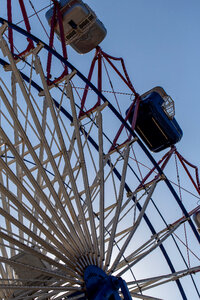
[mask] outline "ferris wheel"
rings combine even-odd
[[[199,202],[200,187],[197,167],[180,153],[175,145],[182,138],[182,132],[174,116],[174,102],[163,88],[157,87],[139,96],[129,76],[124,60],[104,51],[99,45],[106,35],[106,29],[91,8],[80,0],[42,1],[5,0],[0,30],[1,69],[0,78],[0,197],[0,299],[87,299],[91,300],[142,299],[173,299],[200,299],[199,281],[200,261],[199,253],[200,207]],[[67,50],[71,47],[80,54],[87,53],[87,68],[84,75],[80,68],[80,60],[72,64]]]

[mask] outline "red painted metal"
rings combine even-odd
[[[59,25],[60,35],[62,48],[63,54],[64,59],[67,59],[67,52],[65,42],[64,30],[63,23],[62,15],[59,7],[59,4],[57,4],[57,12]]]
[[[91,64],[90,69],[87,80],[91,81],[92,76],[94,69],[96,61],[98,60],[98,90],[101,91],[102,87],[102,78],[101,80],[102,72],[102,68],[101,64],[102,58],[105,58],[111,66],[124,82],[131,90],[137,99],[138,96],[131,82],[126,69],[125,66],[124,62],[122,58],[119,58],[113,57],[102,51],[102,50],[98,45],[96,48],[96,52]],[[84,112],[83,110],[85,105],[86,99],[88,92],[88,87],[86,84],[81,102],[81,109],[79,117],[85,114],[86,114],[93,109],[93,108],[88,111]],[[111,59],[116,61],[120,61],[122,65],[122,66],[125,76],[123,76],[121,72],[117,69],[111,61]]]
[[[22,58],[33,49],[34,49],[34,45],[33,41],[29,38],[27,38],[28,44],[27,48],[25,50],[18,54],[14,54],[14,45],[13,36],[13,32],[12,28],[9,27],[8,31],[8,35],[10,46],[11,51],[15,58],[15,59],[20,58]],[[23,0],[18,0],[19,2],[19,3],[23,17],[27,32],[30,33],[31,31],[31,27],[28,18],[25,6]],[[7,7],[8,21],[11,22],[12,22],[12,9],[11,0],[7,0]]]
[[[139,95],[137,95],[137,96],[130,107],[127,114],[125,118],[125,121],[127,121],[134,106],[136,106],[136,110],[135,108],[133,119],[132,126],[133,131],[135,128],[135,126],[137,118],[138,111],[140,99]],[[129,133],[128,139],[119,145],[117,145],[117,143],[118,139],[122,132],[125,126],[126,125],[122,124],[121,125],[113,141],[112,145],[109,150],[109,152],[113,151],[116,147],[116,144],[119,148],[119,146],[124,144],[129,141],[130,141],[131,137],[131,136]]]
[[[102,55],[108,62],[120,77],[126,84],[131,90],[135,96],[136,98],[137,94],[137,93],[134,88],[128,75],[128,72],[127,72],[123,58],[117,58],[109,55],[103,51],[101,50]],[[125,75],[125,78],[114,65],[111,61],[111,60],[120,61]]]
[[[13,35],[13,31],[11,27],[9,27],[8,30],[8,38],[9,40],[11,53],[14,53]],[[8,21],[11,22],[12,22],[12,11],[11,4],[11,0],[7,0],[7,9]]]
[[[163,171],[170,159],[173,153],[175,152],[176,148],[174,147],[172,147],[158,162],[159,167],[161,164],[161,167],[160,167],[162,171]],[[155,178],[147,183],[146,182],[147,180],[156,169],[154,166],[149,172],[143,179],[140,184],[136,189],[136,190],[141,188],[145,186],[145,184],[148,185],[150,184],[155,180],[159,178],[160,174],[158,174],[154,177]]]
[[[55,23],[56,21],[55,22],[56,16],[56,5],[54,5],[54,9],[53,14],[51,21],[51,27],[50,31],[49,46],[51,48],[53,48],[54,34]],[[47,61],[47,69],[46,67],[47,75],[47,82],[48,84],[51,76],[50,74],[51,70],[52,55],[53,54],[49,52],[48,54]]]
[[[183,157],[177,150],[176,152],[175,152],[181,163],[187,174],[195,188],[197,191],[199,195],[200,193],[200,186],[199,179],[198,168],[194,165],[189,162],[184,158]],[[196,183],[189,171],[186,165],[187,165],[193,168],[194,170],[195,168]]]
[[[130,114],[134,105],[136,105],[132,125],[133,130],[135,127],[139,105],[140,99],[139,94],[137,94],[131,82],[126,69],[124,62],[122,58],[118,58],[111,56],[104,52],[102,50],[99,46],[97,46],[95,55],[92,61],[87,79],[89,80],[90,82],[95,68],[96,61],[98,61],[98,89],[101,93],[102,89],[102,59],[105,58],[107,62],[111,65],[112,68],[130,89],[134,95],[135,99],[132,104],[125,119],[125,121],[127,121]],[[81,102],[81,106],[79,116],[79,118],[83,117],[83,116],[88,114],[101,104],[100,100],[99,96],[97,102],[93,107],[86,111],[84,111],[86,100],[88,93],[88,85],[86,84]],[[118,139],[121,133],[125,126],[122,124],[119,129],[114,139],[111,147],[109,151],[109,152],[115,149]],[[124,75],[119,71],[111,61],[111,60],[118,61],[120,61],[123,69]],[[122,144],[127,143],[125,142],[130,141],[131,136],[129,135],[128,139],[124,142]]]
[[[102,89],[102,56],[100,55],[98,55],[98,89],[101,93]],[[101,102],[101,100],[99,96],[98,95],[98,100],[96,105],[99,106]]]
[[[88,93],[89,88],[87,84],[86,83],[83,94],[81,101],[81,106],[79,114],[79,118],[89,113],[93,110],[98,106],[100,105],[100,100],[98,95],[98,100],[96,104],[90,109],[88,111],[84,111],[85,104]],[[92,61],[89,72],[88,77],[87,76],[88,81],[91,81],[94,69],[97,60],[98,62],[98,67],[100,67],[99,58],[99,51],[100,50],[96,49],[95,55]],[[101,79],[101,71],[98,71],[98,85],[103,85],[100,83]]]
[[[30,33],[31,28],[30,25],[26,11],[23,0],[19,0],[20,7],[21,9],[25,24],[26,28],[28,33]]]
[[[59,4],[57,1],[51,0],[54,2],[54,6],[53,15],[51,21],[51,25],[49,43],[49,47],[52,48],[53,48],[54,37],[55,33],[55,27],[58,19],[59,26],[61,43],[63,54],[63,58],[67,60],[67,52],[65,42],[64,33],[64,29],[63,25],[62,16],[60,9]],[[54,80],[52,82],[51,77],[51,71],[52,57],[52,53],[50,52],[48,53],[47,62],[47,69],[46,67],[47,75],[47,84],[50,85],[56,84],[59,81],[66,75],[68,74],[68,70],[66,65],[64,66],[64,70],[60,76]]]

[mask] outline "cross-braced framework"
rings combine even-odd
[[[19,70],[20,62],[14,57],[6,40],[7,24],[1,27],[0,47],[5,59],[0,59],[3,66],[0,81],[0,155],[0,194],[1,198],[0,211],[0,298],[8,299],[88,299],[84,274],[88,266],[97,266],[108,275],[123,278],[126,282],[132,299],[165,299],[163,295],[170,287],[178,298],[189,299],[191,288],[197,299],[200,294],[198,285],[200,266],[198,253],[199,237],[190,216],[200,208],[195,204],[199,200],[198,185],[190,174],[191,187],[190,192],[183,187],[177,157],[183,159],[174,148],[157,163],[126,122],[117,111],[110,98],[106,97],[85,78],[75,67],[65,75],[59,85],[49,85],[46,75],[44,59],[48,46],[33,39],[38,45],[29,53],[25,72]],[[83,105],[78,87],[83,87],[83,95],[87,88],[88,97]],[[167,173],[173,174],[172,167],[177,175],[169,179]],[[96,102],[96,98],[101,99],[92,111],[90,109]],[[133,86],[128,85],[128,92],[133,94]],[[70,68],[72,66],[58,56],[60,60]],[[123,300],[123,291],[119,289],[119,295]],[[114,97],[116,93],[112,84]]]

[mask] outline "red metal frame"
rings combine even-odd
[[[194,165],[189,162],[176,150],[175,152],[187,174],[191,181],[198,193],[199,195],[200,193],[200,189],[199,174],[197,166]],[[189,171],[186,165],[187,165],[195,170],[196,183],[195,181],[192,177],[192,176]]]
[[[98,90],[101,91],[102,89],[102,58],[105,58],[106,60],[119,76],[130,89],[133,93],[135,97],[134,101],[130,107],[125,119],[127,121],[134,105],[136,106],[134,113],[132,124],[132,129],[134,129],[136,122],[140,99],[139,94],[135,90],[128,75],[124,62],[122,58],[118,58],[111,56],[106,53],[97,45],[95,55],[92,61],[88,77],[88,80],[91,81],[96,61],[98,61]],[[199,179],[198,168],[194,165],[189,162],[177,151],[175,147],[172,147],[163,157],[158,163],[158,165],[162,164],[161,168],[163,171],[173,153],[175,153],[179,159],[188,176],[198,193],[200,195],[200,184]],[[67,53],[64,36],[64,31],[62,17],[62,9],[60,9],[59,4],[57,0],[51,0],[54,4],[54,11],[53,16],[51,22],[51,31],[50,35],[49,44],[50,48],[53,48],[53,44],[55,31],[55,25],[57,21],[59,24],[60,33],[62,49],[63,53],[63,57],[67,60]],[[8,29],[8,37],[10,44],[10,48],[15,58],[22,57],[27,54],[30,50],[34,48],[34,42],[29,38],[27,38],[28,44],[27,48],[22,52],[18,55],[14,54],[13,30],[10,26]],[[47,78],[48,84],[53,84],[57,82],[64,77],[68,73],[66,64],[63,72],[60,77],[53,81],[50,80],[51,75],[50,74],[51,69],[52,55],[50,51],[49,52],[47,62]],[[81,109],[79,117],[87,114],[93,110],[101,104],[99,95],[96,104],[92,108],[87,111],[84,111],[85,104],[89,87],[88,84],[86,84],[81,102]],[[23,0],[18,0],[23,17],[27,32],[29,33],[31,32],[31,28],[25,6]],[[116,148],[117,141],[121,133],[125,126],[126,125],[122,124],[119,129],[114,139],[111,147],[109,152]],[[7,7],[8,21],[12,23],[12,7],[11,0],[7,0]],[[145,177],[142,182],[137,188],[141,188],[145,183],[150,176],[155,170],[155,166]],[[112,61],[120,61],[123,69],[124,75],[116,68]],[[195,175],[196,179],[194,179],[189,170],[187,166],[192,167],[195,171]],[[130,141],[130,134],[128,138],[123,144],[127,141]]]
[[[170,159],[173,153],[177,156],[179,160],[187,174],[189,178],[199,195],[200,195],[200,191],[199,172],[197,166],[194,165],[187,161],[177,150],[175,146],[174,146],[159,160],[158,164],[160,167],[162,171],[163,171]],[[154,166],[149,172],[143,179],[139,186],[138,186],[136,190],[141,188],[145,186],[146,185],[148,185],[160,176],[156,174],[155,178],[147,183],[146,182],[147,180],[156,169]],[[195,176],[196,178],[194,179],[189,170],[187,167],[187,165],[195,170]],[[161,164],[162,162],[162,166]]]
[[[15,58],[16,59],[20,57],[21,58],[22,58],[33,49],[34,49],[34,45],[33,41],[29,38],[27,38],[28,44],[27,48],[25,50],[18,54],[14,54],[14,48],[13,35],[13,31],[11,27],[9,27],[8,30],[8,37],[11,51]],[[19,3],[23,17],[27,32],[30,33],[31,31],[31,27],[28,18],[27,14],[23,0],[18,0],[19,2]],[[8,21],[12,23],[12,9],[11,0],[7,0],[7,9]]]
[[[93,59],[91,64],[88,76],[88,80],[91,81],[92,77],[96,62],[98,61],[98,89],[101,93],[102,87],[102,58],[99,47],[97,48]],[[90,109],[86,111],[84,111],[85,104],[89,88],[87,84],[86,83],[81,101],[81,105],[79,114],[79,118],[89,114],[101,104],[100,98],[98,95],[98,99],[96,104]]]
[[[173,147],[159,160],[158,164],[160,167],[162,171],[163,171],[170,159],[173,153],[175,153],[176,149],[177,148]],[[156,169],[154,166],[149,172],[143,179],[140,184],[136,189],[137,190],[144,187],[146,185],[150,185],[154,180],[158,179],[160,175],[158,173],[151,181],[147,182],[146,182],[147,180]],[[162,162],[162,166],[161,164]]]
[[[127,121],[129,117],[134,106],[135,106],[135,108],[132,123],[132,129],[134,130],[135,128],[138,112],[140,100],[140,97],[141,96],[137,95],[131,105],[125,118],[125,121]],[[127,142],[131,140],[131,136],[129,133],[128,139],[119,145],[117,145],[117,142],[120,135],[125,126],[126,125],[122,124],[121,125],[113,141],[112,145],[109,150],[110,153],[112,151],[117,147],[115,146],[119,147]]]
[[[59,6],[59,4],[56,0],[52,0],[54,4],[54,8],[53,15],[51,21],[51,26],[49,43],[49,47],[52,48],[53,48],[53,44],[55,32],[55,27],[57,22],[57,20],[59,25],[61,44],[63,53],[63,58],[67,60],[67,53],[64,35],[64,30],[62,16],[61,10]],[[59,81],[66,75],[68,74],[68,70],[66,65],[64,66],[64,70],[62,74],[57,78],[53,81],[51,81],[51,71],[52,57],[52,53],[49,52],[48,54],[47,63],[47,69],[46,67],[47,75],[47,81],[48,85],[56,84]]]
[[[124,62],[122,58],[117,58],[109,55],[103,51],[102,50],[99,46],[98,47],[97,45],[95,54],[91,64],[87,79],[91,81],[95,66],[97,61],[98,61],[98,80],[97,78],[98,89],[101,93],[102,89],[102,59],[105,58],[112,68],[130,89],[134,95],[135,99],[132,104],[129,110],[125,119],[125,121],[127,121],[134,105],[136,105],[133,118],[132,126],[133,130],[135,127],[137,116],[140,100],[139,94],[136,92],[131,82],[126,69]],[[97,108],[97,107],[101,105],[101,101],[99,96],[96,103],[93,107],[88,110],[84,110],[88,92],[88,86],[86,83],[81,101],[81,105],[80,109],[79,118],[81,118],[89,114]],[[117,142],[120,135],[125,126],[122,124],[119,129],[114,139],[111,147],[109,151],[109,152],[113,151],[116,147]],[[112,60],[116,61],[120,61],[124,74],[124,75],[121,73],[113,63]],[[122,144],[127,143],[125,142],[130,141],[132,135],[129,135],[128,139],[124,142]]]
[[[123,58],[119,58],[108,55],[108,54],[101,50],[102,55],[112,67],[120,77],[126,84],[131,90],[136,97],[138,95],[134,88],[128,75],[128,72],[127,72]],[[120,61],[125,75],[125,78],[114,65],[111,61],[111,60],[118,61]]]
[[[67,51],[65,43],[64,32],[64,30],[62,18],[62,12],[59,6],[59,4],[57,0],[51,0],[54,4],[54,11],[53,16],[51,22],[51,26],[49,42],[49,47],[53,48],[54,37],[55,31],[55,26],[58,21],[59,26],[61,42],[62,50],[64,59],[67,59]],[[8,37],[11,51],[15,59],[22,58],[29,54],[34,47],[34,44],[32,40],[33,39],[27,38],[28,44],[27,48],[22,52],[18,54],[14,54],[14,49],[13,30],[10,26],[8,29]],[[58,81],[62,80],[63,77],[68,74],[68,70],[66,65],[64,65],[64,70],[62,74],[57,78],[53,81],[51,81],[51,73],[52,57],[52,53],[48,51],[47,64],[46,70],[47,72],[47,81],[48,85],[52,85],[57,83]],[[24,3],[24,0],[18,0],[24,21],[26,28],[27,32],[31,34],[31,28],[26,10]],[[8,21],[12,23],[12,5],[11,0],[7,0],[7,11]]]

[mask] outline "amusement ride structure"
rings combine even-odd
[[[141,95],[134,88],[123,60],[103,51],[99,45],[106,36],[106,28],[89,6],[80,0],[47,1],[46,8],[39,1],[5,0],[5,17],[0,18],[0,61],[1,65],[0,82],[0,204],[0,299],[55,299],[123,300],[138,299],[172,299],[161,293],[165,286],[176,291],[180,299],[189,299],[191,290],[198,300],[200,296],[199,280],[200,262],[199,252],[200,208],[200,186],[197,167],[182,156],[176,147],[183,134],[175,116],[174,101],[162,87],[155,87]],[[91,53],[91,58],[86,75],[81,72],[78,64],[72,64],[68,52],[69,47],[80,54]],[[22,19],[18,24],[15,17],[16,10]],[[187,189],[182,185],[187,182]]]

